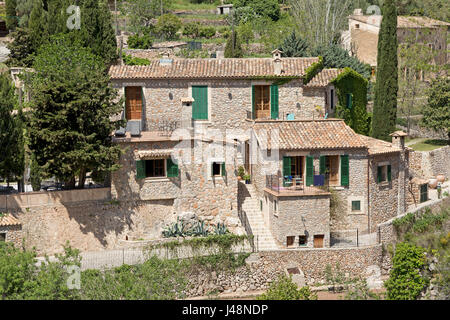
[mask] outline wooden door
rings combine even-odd
[[[329,185],[334,186],[339,185],[339,156],[328,156],[327,159],[327,166],[329,170]]]
[[[255,86],[255,105],[256,119],[269,119],[271,118],[270,109],[270,86]]]
[[[142,116],[142,88],[140,87],[126,87],[125,89],[126,103],[126,119],[129,120],[141,120]]]
[[[315,235],[314,238],[314,248],[323,248],[324,244],[324,235]]]

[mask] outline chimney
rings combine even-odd
[[[224,51],[216,51],[216,58],[219,59],[224,59]]]
[[[402,131],[397,131],[389,135],[392,137],[392,144],[397,147],[401,148],[402,150],[405,149],[405,138],[408,136],[407,133],[406,133]]]
[[[274,71],[275,75],[280,75],[283,73],[282,66],[282,62],[281,57],[282,51],[278,50],[280,49],[274,49],[276,50],[272,51],[274,66]]]
[[[162,54],[162,58],[160,60],[160,65],[163,66],[171,66],[173,61],[173,59],[170,59],[170,52],[168,51],[164,51]]]

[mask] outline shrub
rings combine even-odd
[[[237,30],[240,36],[242,41],[248,45],[248,44],[254,40],[254,34],[252,24],[249,22],[245,22],[247,23],[242,23],[238,26]]]
[[[209,39],[215,36],[216,32],[215,28],[214,27],[206,26],[201,28],[199,33],[200,37],[206,38]]]
[[[172,14],[165,14],[159,17],[156,25],[156,29],[158,34],[165,39],[170,40],[176,39],[176,34],[182,26],[182,23],[180,19],[176,16]]]
[[[235,31],[228,39],[226,45],[224,54],[225,58],[242,58],[243,56],[243,51],[239,34]]]
[[[150,63],[151,62],[147,59],[136,57],[129,55],[123,54],[123,60],[126,66],[127,65],[149,65]]]
[[[191,22],[187,24],[186,24],[183,29],[183,35],[189,37],[194,38],[198,38],[200,34],[200,24],[197,22]]]
[[[429,281],[424,277],[421,274],[426,264],[426,259],[424,253],[424,249],[408,243],[398,243],[395,252],[393,260],[393,267],[390,273],[389,279],[384,283],[387,290],[387,300],[415,300],[424,289]]]
[[[317,295],[311,292],[310,287],[304,287],[299,290],[297,285],[292,281],[292,276],[281,275],[276,281],[272,283],[267,292],[256,298],[259,300],[317,300]]]
[[[150,49],[152,46],[152,40],[149,34],[140,35],[136,34],[129,37],[127,43],[128,43],[128,47],[134,49]]]

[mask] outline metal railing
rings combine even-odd
[[[252,248],[252,252],[257,252],[257,249],[255,245],[255,237],[251,228],[250,223],[247,216],[246,212],[244,210],[240,209],[239,211],[238,209],[238,215],[242,225],[244,228],[246,232],[249,237],[249,242]]]
[[[319,188],[319,186],[306,186],[304,179],[300,176],[293,176],[285,177],[278,175],[266,175],[266,188],[270,190],[274,191],[278,193],[287,193],[291,192],[309,194],[313,195],[315,194],[319,194],[327,192],[326,186],[324,189]]]
[[[330,232],[330,247],[353,247],[368,246],[373,245],[379,243],[379,237],[378,232],[370,233],[362,232],[358,229],[354,229],[350,230],[346,230],[336,231]]]

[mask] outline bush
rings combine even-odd
[[[268,17],[274,21],[276,21],[280,18],[281,14],[280,7],[277,0],[235,0],[234,3],[235,8],[238,9],[244,7],[249,7],[251,12],[252,12],[258,16],[264,17]]]
[[[415,300],[425,288],[429,280],[422,276],[421,274],[426,264],[426,259],[424,253],[424,249],[408,243],[398,243],[395,252],[393,260],[393,265],[389,279],[384,283],[387,290],[387,300]]]
[[[200,37],[206,38],[209,39],[215,36],[216,32],[215,28],[210,26],[206,26],[201,28],[199,33]]]
[[[180,19],[176,16],[172,14],[165,14],[161,16],[158,19],[156,26],[157,33],[162,37],[167,40],[171,40],[176,39],[176,34],[182,26],[182,23]]]
[[[304,287],[299,290],[297,285],[292,281],[292,276],[289,277],[285,275],[281,275],[274,283],[272,283],[267,292],[256,298],[259,300],[317,300],[317,295],[314,293],[312,293],[309,287]]]
[[[128,43],[128,47],[134,49],[150,49],[152,46],[152,40],[149,34],[140,35],[136,34],[129,37],[127,43]]]
[[[198,38],[200,34],[200,24],[197,22],[191,22],[187,24],[186,24],[183,29],[183,35],[189,37],[194,38]]]
[[[237,30],[240,36],[242,41],[248,45],[248,44],[254,40],[254,34],[252,24],[249,22],[245,22],[247,23],[242,23],[238,26]]]
[[[150,63],[150,61],[148,59],[136,57],[129,55],[123,54],[123,60],[125,65],[149,65]]]
[[[243,56],[243,51],[239,34],[236,32],[233,33],[231,37],[228,38],[226,45],[224,54],[225,58],[242,58]]]

